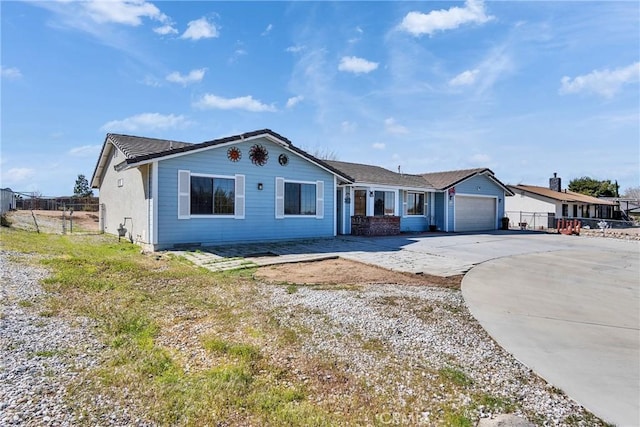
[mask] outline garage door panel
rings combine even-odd
[[[479,197],[455,196],[455,220],[454,229],[459,232],[466,231],[483,231],[496,229],[496,199],[491,197]]]

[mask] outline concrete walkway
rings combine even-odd
[[[516,256],[489,261],[474,268],[463,278],[462,289],[464,298],[473,315],[496,341],[519,360],[605,421],[621,426],[640,426],[640,259],[637,245],[632,248],[621,245],[617,250],[602,251],[584,250],[567,250]]]

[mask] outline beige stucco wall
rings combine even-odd
[[[114,169],[115,165],[125,160],[123,153],[109,143],[109,159],[104,171],[99,190],[99,200],[102,208],[101,215],[102,224],[104,232],[117,235],[121,223],[127,230],[126,238],[130,238],[139,243],[149,243],[148,209],[150,202],[150,197],[148,189],[150,165],[144,165],[140,167],[118,172]],[[122,179],[122,186],[117,182]],[[113,152],[117,153],[115,157]]]

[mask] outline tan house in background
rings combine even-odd
[[[616,202],[602,199],[574,192],[561,188],[561,179],[555,174],[549,181],[549,187],[544,187],[520,184],[507,186],[515,195],[506,199],[505,210],[512,226],[520,225],[524,228],[542,229],[547,228],[555,228],[555,222],[556,218],[601,219],[613,219],[617,204]]]

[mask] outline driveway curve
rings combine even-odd
[[[577,249],[526,254],[490,260],[471,268],[462,281],[462,293],[470,311],[493,338],[516,358],[599,417],[618,426],[639,426],[640,422],[640,263],[637,249],[634,244],[633,250],[586,251]]]

